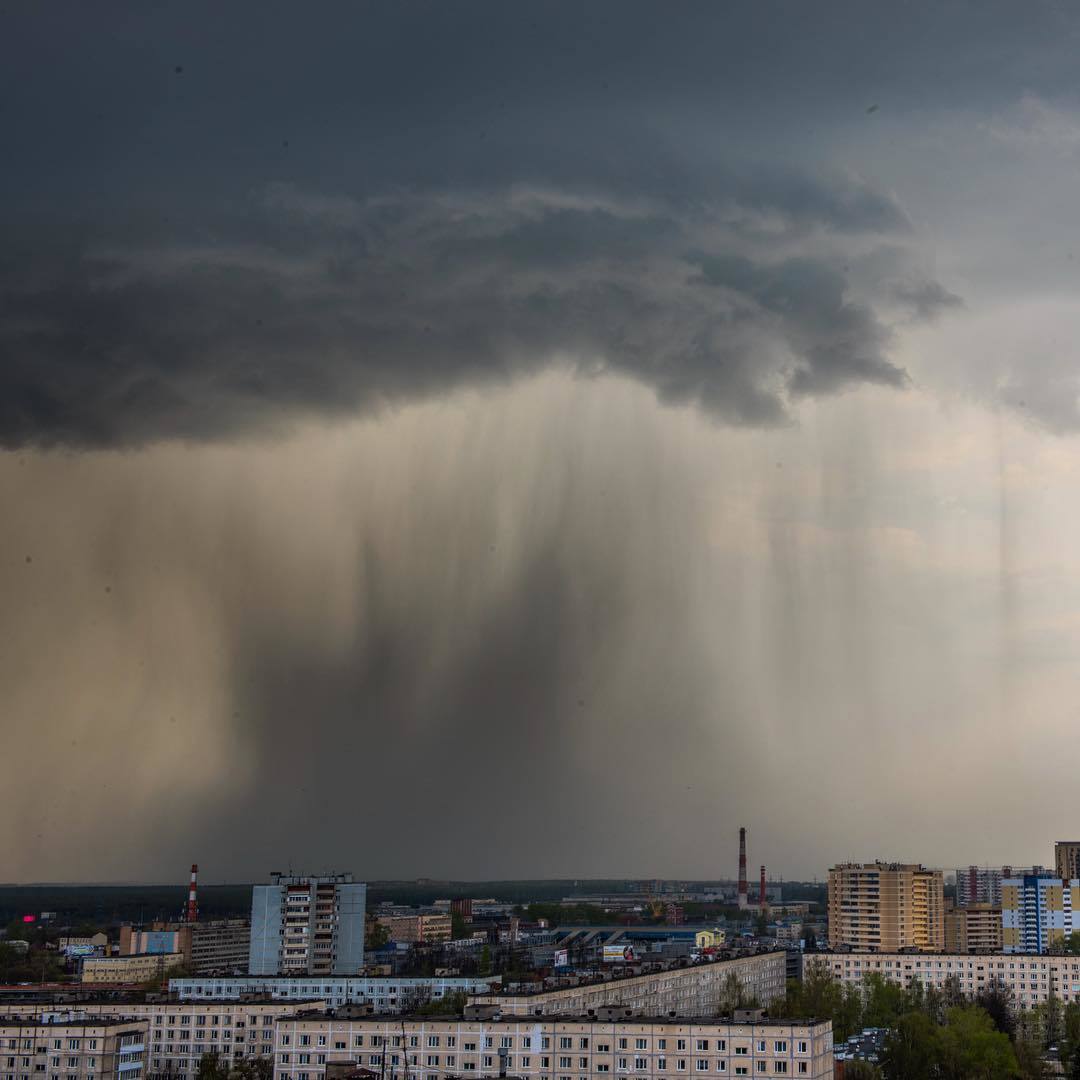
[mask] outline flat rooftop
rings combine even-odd
[[[575,1023],[587,1025],[619,1023],[675,1027],[702,1027],[719,1025],[733,1027],[809,1027],[832,1022],[824,1019],[790,1020],[765,1016],[754,1020],[735,1020],[730,1017],[683,1017],[634,1015],[609,1019],[593,1015],[548,1015],[540,1019],[542,1023]],[[471,1018],[460,1014],[446,1015],[384,1013],[350,1017],[330,1011],[324,1013],[295,1016],[296,1022],[320,1022],[327,1019],[396,1025],[411,1022],[429,1024],[442,1022],[453,1023],[473,1023],[480,1025],[495,1022],[492,1018]],[[501,1022],[520,1025],[524,1018],[514,1015],[501,1016]]]
[[[141,1019],[109,1016],[40,1018],[22,1018],[4,1015],[0,1017],[0,1028],[19,1027],[51,1028],[62,1027],[126,1027],[132,1024],[146,1022]]]

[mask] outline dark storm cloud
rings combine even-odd
[[[905,219],[891,198],[851,179],[786,178],[775,172],[749,197],[738,183],[706,205],[518,187],[502,191],[412,194],[362,199],[319,196],[276,184],[255,200],[242,229],[218,231],[212,242],[101,246],[46,260],[11,260],[2,279],[0,441],[5,445],[130,446],[162,438],[215,439],[285,427],[293,417],[349,415],[477,382],[503,380],[556,363],[587,373],[625,372],[649,384],[667,401],[692,403],[731,423],[782,423],[792,395],[829,393],[864,382],[902,386],[905,374],[887,359],[889,303],[851,299],[841,257],[845,245],[894,241],[906,231]],[[792,245],[808,246],[813,254],[786,255]]]

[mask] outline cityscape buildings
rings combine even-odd
[[[888,951],[910,948],[925,950],[941,950],[944,946],[944,897],[942,872],[913,864],[878,862],[869,863],[842,863],[830,869],[828,884],[828,939],[831,948],[847,948]]]
[[[1080,841],[1056,841],[1055,846],[1055,875],[1064,880],[1080,879]]]
[[[274,874],[270,885],[256,885],[253,889],[248,972],[253,975],[359,974],[364,963],[366,884],[353,882],[351,873],[317,877]]]
[[[1052,877],[1047,874],[1029,874],[1022,877],[1004,879],[1002,885],[1002,938],[1004,951],[1019,953],[1041,953],[1061,946],[1074,929],[1074,903],[1080,904],[1080,880]]]
[[[1002,925],[1002,910],[1000,906],[979,903],[947,909],[945,915],[945,951],[957,953],[986,953],[1001,952],[1003,948]]]

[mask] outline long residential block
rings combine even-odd
[[[283,1001],[302,1001],[318,998],[335,1008],[348,1004],[370,1005],[380,1013],[407,1011],[454,994],[487,994],[496,990],[501,982],[501,976],[480,977],[386,978],[311,976],[297,978],[248,976],[225,978],[172,978],[168,988],[183,1001],[234,1000],[251,994]]]
[[[785,951],[773,951],[701,963],[633,976],[617,977],[539,992],[478,995],[472,999],[474,1003],[498,1006],[503,1015],[533,1016],[584,1015],[604,1007],[620,1007],[642,1016],[674,1015],[691,1018],[716,1015],[730,996],[732,987],[737,985],[743,998],[764,1006],[785,993],[787,960]]]
[[[1001,953],[965,956],[943,953],[806,953],[803,958],[804,979],[814,970],[823,970],[845,983],[858,985],[871,973],[907,987],[916,981],[942,990],[948,980],[954,980],[964,994],[970,996],[996,982],[1005,988],[1019,1007],[1027,1008],[1044,1002],[1052,995],[1064,1003],[1080,1001],[1080,956]]]
[[[0,1016],[0,1076],[7,1080],[139,1080],[143,1077],[147,1051],[148,1024],[145,1019],[89,1017],[82,1010],[62,1012],[53,1009],[36,1016]]]
[[[715,1019],[693,1022],[683,1019],[528,1018],[497,1016],[487,1019],[298,1017],[278,1023],[275,1080],[325,1080],[329,1070],[360,1069],[386,1077],[408,1077],[413,1080],[474,1076],[481,1079],[507,1076],[547,1080],[595,1080],[599,1076],[621,1076],[638,1080],[678,1080],[681,1076],[792,1077],[826,1080],[833,1075],[832,1027],[829,1021],[796,1023],[751,1019],[744,1023]]]

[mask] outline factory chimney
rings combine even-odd
[[[765,911],[767,906],[766,893],[766,869],[765,865],[760,865],[760,872],[759,901],[759,907],[761,911]]]
[[[746,827],[740,827],[739,834],[739,869],[737,903],[740,909],[746,908],[748,904],[748,890],[746,844]]]
[[[192,864],[188,900],[186,910],[186,921],[189,923],[195,923],[198,918],[197,895],[197,876],[198,868],[197,864]]]

